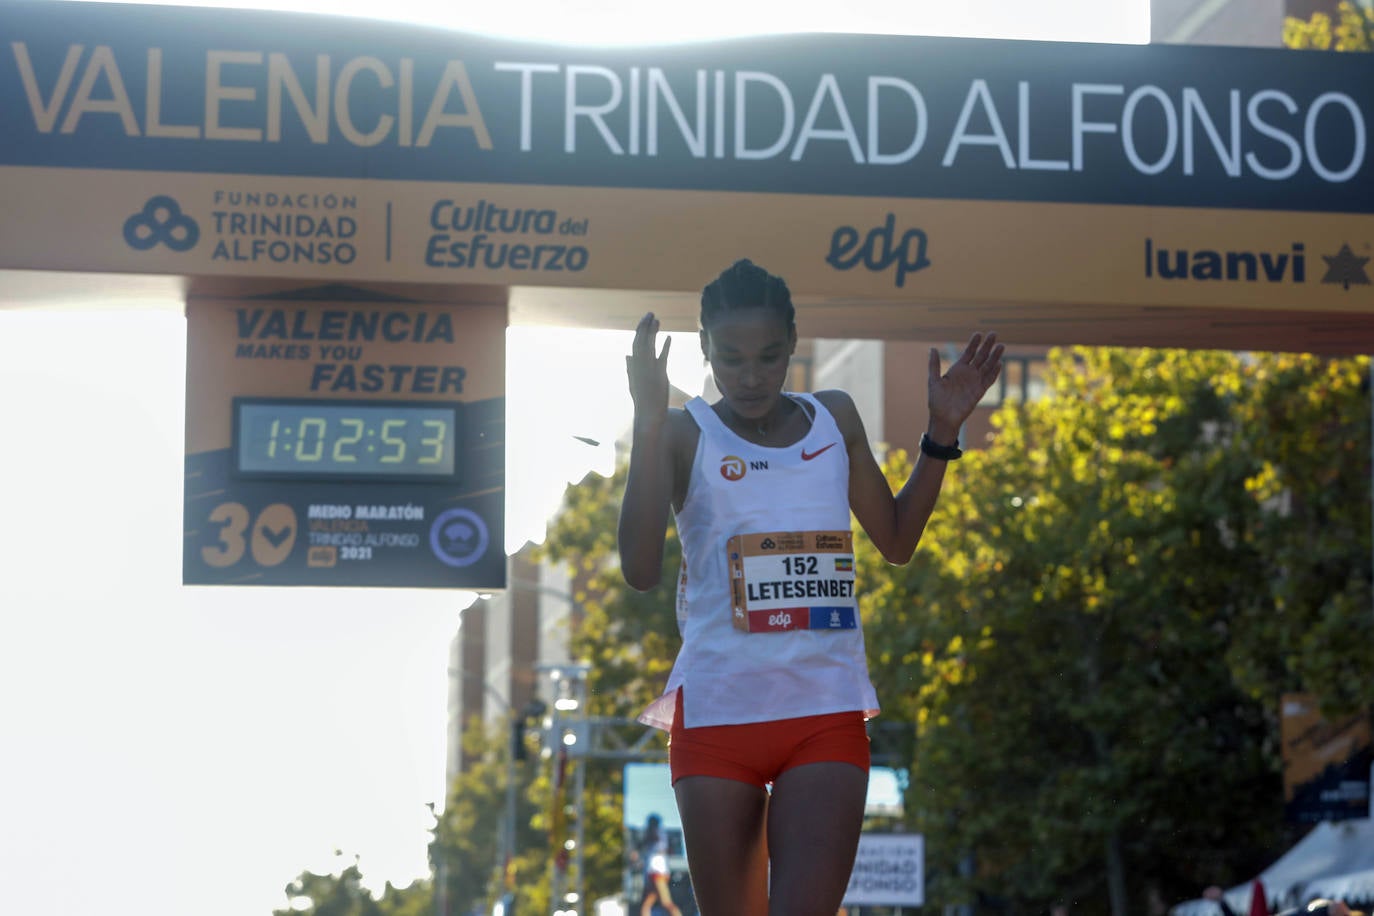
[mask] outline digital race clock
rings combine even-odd
[[[298,478],[456,482],[460,469],[457,464],[461,403],[434,401],[354,401],[275,398],[234,398],[232,444],[234,473],[245,478]]]

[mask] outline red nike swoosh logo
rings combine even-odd
[[[808,453],[803,447],[801,454],[802,461],[809,461],[817,457],[838,443],[832,442],[814,452]]]

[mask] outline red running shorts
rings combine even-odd
[[[827,762],[849,763],[867,772],[870,767],[870,749],[863,712],[855,711],[744,724],[684,728],[682,690],[678,689],[675,715],[669,738],[671,782],[690,776],[711,776],[745,782],[765,788],[788,769],[812,763]]]

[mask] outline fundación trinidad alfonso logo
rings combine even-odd
[[[168,195],[156,195],[148,199],[141,211],[128,217],[123,226],[123,235],[127,244],[135,250],[147,251],[163,243],[170,251],[183,252],[193,249],[199,238],[200,230],[195,220],[183,212],[178,202]]]

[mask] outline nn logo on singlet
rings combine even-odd
[[[720,473],[726,480],[735,481],[742,479],[746,474],[747,470],[763,471],[768,469],[768,462],[764,460],[754,460],[746,462],[738,456],[728,455],[721,458]]]

